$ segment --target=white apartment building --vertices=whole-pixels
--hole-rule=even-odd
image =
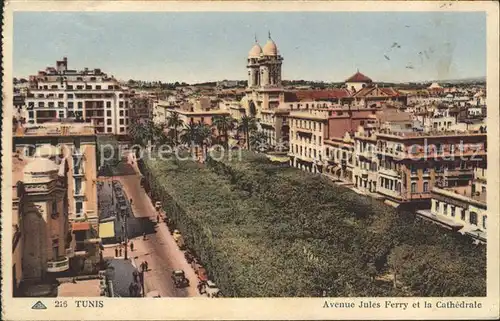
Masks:
[[[324,146],[324,137],[327,136],[327,127],[329,114],[329,110],[309,109],[300,109],[296,110],[292,110],[288,116],[288,120],[290,128],[290,148],[289,152],[290,160],[290,165],[305,170],[310,170],[315,173],[319,171],[318,166],[326,162]],[[312,162],[312,167],[309,166]]]
[[[75,118],[87,122],[93,122],[97,134],[108,134],[123,135],[127,134],[129,125],[129,92],[121,87],[116,79],[104,73],[99,69],[90,70],[86,68],[80,71],[68,69],[68,62],[66,57],[61,61],[56,61],[56,67],[47,67],[45,71],[39,71],[38,74],[29,78],[29,88],[26,95],[27,123],[37,124],[69,118]]]

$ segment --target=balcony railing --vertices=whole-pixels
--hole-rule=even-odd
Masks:
[[[47,272],[52,272],[50,273],[67,271],[69,268],[69,261],[68,257],[64,256],[62,257],[58,257],[57,259],[53,260],[47,262]]]
[[[379,166],[378,172],[381,174],[393,177],[400,177],[400,175],[396,170],[380,167]]]
[[[444,172],[444,176],[450,177],[451,176],[473,176],[474,174],[474,173],[473,169],[445,169]]]

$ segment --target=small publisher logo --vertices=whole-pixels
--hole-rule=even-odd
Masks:
[[[32,307],[32,309],[47,309],[47,308],[41,301],[37,301]]]

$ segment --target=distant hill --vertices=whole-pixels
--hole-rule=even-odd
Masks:
[[[484,76],[482,77],[475,77],[458,79],[438,80],[428,81],[428,82],[447,83],[453,84],[472,83],[477,83],[486,82],[486,77]]]

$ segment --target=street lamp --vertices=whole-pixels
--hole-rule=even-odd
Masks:
[[[123,220],[122,219],[122,224],[124,224],[124,228],[125,236],[124,234],[125,244],[125,248],[124,259],[127,260],[128,258],[128,228],[127,223],[128,215],[126,215],[125,211],[122,210],[121,213]]]

